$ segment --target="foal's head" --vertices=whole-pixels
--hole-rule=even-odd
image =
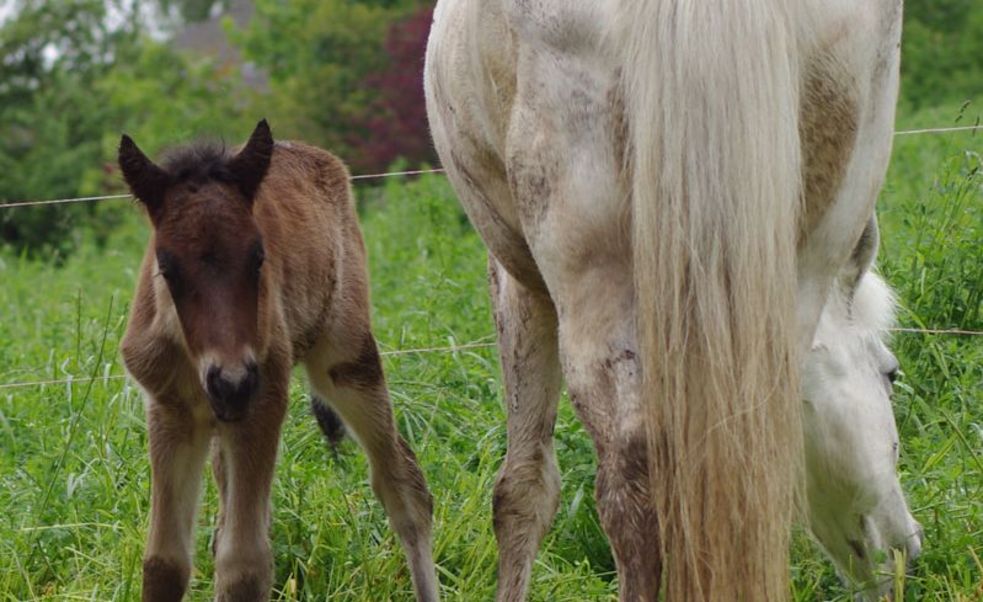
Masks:
[[[893,324],[893,295],[885,283],[868,269],[876,252],[877,238],[876,223],[871,221],[848,267],[841,276],[824,309],[803,373],[804,416],[810,528],[846,578],[859,587],[858,598],[877,599],[890,592],[895,565],[893,552],[902,552],[910,562],[921,552],[920,527],[909,512],[896,471],[899,451],[899,441],[890,398],[899,365],[885,343],[887,329]]]
[[[263,275],[264,242],[253,214],[253,204],[272,157],[273,140],[266,120],[259,123],[244,148],[234,156],[217,146],[197,145],[174,151],[158,166],[145,156],[130,138],[124,135],[119,148],[119,165],[135,197],[145,206],[153,226],[157,274],[166,286],[154,285],[158,297],[170,297],[178,317],[185,347],[198,372],[215,414],[221,420],[240,420],[262,385],[260,365],[267,350],[270,304]]]

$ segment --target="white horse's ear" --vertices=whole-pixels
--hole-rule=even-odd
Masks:
[[[879,244],[879,230],[876,216],[871,216],[844,269],[842,280],[844,287],[848,294],[848,298],[852,299],[863,276],[869,271],[875,260]]]

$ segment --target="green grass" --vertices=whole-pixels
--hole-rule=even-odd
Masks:
[[[121,378],[85,383],[85,377],[121,374],[117,351],[146,230],[134,210],[103,252],[89,245],[59,268],[6,255],[0,257],[0,383],[73,378],[76,383],[0,390],[0,600],[131,600],[139,598],[141,558],[149,504],[149,476],[140,392]],[[901,474],[915,516],[925,527],[925,554],[904,587],[907,600],[979,600],[983,595],[983,337],[899,334],[894,343],[905,372],[894,401],[903,445]],[[436,557],[445,598],[452,600],[488,600],[494,592],[496,551],[491,526],[491,489],[506,443],[495,349],[479,348],[460,352],[387,356],[385,364],[401,430],[418,454],[435,497]],[[398,546],[367,483],[365,461],[352,442],[345,443],[337,460],[327,451],[307,411],[303,379],[295,379],[274,491],[275,600],[410,600],[410,580]],[[903,326],[983,329],[983,176],[980,172],[983,134],[900,138],[880,206],[883,232],[882,270],[900,294]],[[384,351],[493,341],[482,245],[461,213],[446,182],[439,176],[391,182],[382,190],[361,189],[363,222],[371,257],[375,329]],[[555,437],[564,483],[560,510],[535,567],[531,600],[609,600],[615,596],[613,563],[597,519],[593,499],[594,456],[588,438],[564,400]],[[795,540],[793,575],[797,600],[849,600],[824,556],[801,533]],[[198,523],[196,563],[191,600],[209,598],[212,566],[208,546],[217,507],[214,487],[208,482]],[[958,106],[903,118],[899,127],[946,124],[956,118]]]

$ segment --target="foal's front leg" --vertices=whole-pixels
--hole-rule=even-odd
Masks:
[[[268,379],[263,391],[246,417],[240,422],[220,423],[217,430],[216,460],[213,466],[220,491],[221,517],[214,544],[215,564],[215,599],[219,602],[253,602],[269,600],[273,573],[273,560],[269,538],[271,488],[281,427],[287,404],[287,385],[289,372],[277,375],[263,375]]]
[[[208,447],[209,430],[206,421],[196,419],[184,402],[176,399],[151,399],[147,403],[147,416],[152,485],[150,529],[144,558],[142,596],[143,602],[176,602],[181,600],[188,586],[192,563],[194,518],[200,490],[201,473]]]

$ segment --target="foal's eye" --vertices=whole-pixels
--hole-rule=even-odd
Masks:
[[[157,262],[160,275],[170,282],[177,278],[178,272],[178,267],[172,255],[164,251],[159,251],[157,254]]]
[[[157,258],[159,273],[166,281],[173,297],[177,298],[182,292],[182,290],[179,267],[174,257],[169,253],[165,251],[158,251]]]

